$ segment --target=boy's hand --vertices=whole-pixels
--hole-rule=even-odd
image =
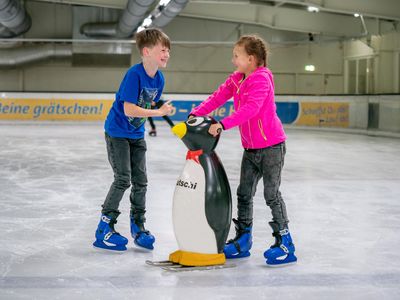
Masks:
[[[215,137],[221,133],[223,128],[221,124],[219,123],[215,123],[217,124],[212,124],[210,127],[208,132]]]
[[[163,104],[159,109],[159,111],[162,117],[163,116],[169,114],[171,114],[173,110],[173,106],[170,104],[171,100],[169,100]]]

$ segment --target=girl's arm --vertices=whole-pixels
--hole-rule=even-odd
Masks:
[[[247,121],[256,115],[257,115],[260,109],[263,105],[268,97],[267,97],[270,92],[271,86],[267,80],[266,81],[264,77],[260,77],[258,81],[255,77],[251,83],[250,83],[247,89],[249,94],[247,102],[243,105],[236,111],[229,116],[220,121],[224,129],[226,130],[239,125]]]
[[[198,106],[193,109],[190,113],[190,115],[199,116],[203,116],[208,114],[228,101],[233,95],[234,88],[234,84],[232,80],[232,75],[230,75],[226,81],[221,85],[220,85],[218,89],[204,101]]]

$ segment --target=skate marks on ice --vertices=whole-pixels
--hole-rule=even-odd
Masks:
[[[195,271],[199,271],[216,270],[218,269],[233,268],[237,266],[234,264],[227,264],[208,266],[184,266],[167,260],[159,261],[154,261],[146,260],[146,264],[152,266],[159,267],[165,271],[176,272]]]

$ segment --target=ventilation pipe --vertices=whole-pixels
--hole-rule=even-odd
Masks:
[[[130,37],[135,31],[144,19],[146,13],[153,4],[155,0],[128,0],[127,6],[122,15],[118,23],[106,24],[91,23],[85,24],[81,28],[81,33],[89,37]]]
[[[14,37],[22,34],[26,32],[30,29],[31,25],[31,19],[20,2],[17,0],[0,0],[0,37],[6,38],[10,37]]]
[[[132,35],[139,26],[144,19],[146,13],[151,5],[153,4],[154,0],[149,1],[147,0],[134,0],[128,2],[128,5],[121,18],[119,21],[117,28],[117,35],[123,37],[128,37]]]
[[[6,27],[0,24],[0,37],[3,38],[10,38],[14,36],[15,34],[12,32]]]
[[[82,25],[80,29],[80,33],[88,37],[96,38],[115,37],[116,37],[117,33],[116,23],[87,23],[83,25]]]
[[[62,57],[68,57],[72,56],[72,45],[49,44],[44,45],[34,46],[27,47],[15,48],[11,50],[0,50],[0,68],[9,68],[22,65],[39,61],[51,58]]]
[[[165,6],[161,6],[157,9],[159,10],[154,17],[151,26],[154,27],[164,27],[183,10],[186,5],[189,1],[190,0],[172,0]]]

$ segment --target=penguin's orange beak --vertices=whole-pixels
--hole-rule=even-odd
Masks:
[[[179,137],[181,139],[186,135],[187,129],[186,124],[183,122],[176,125],[171,129],[173,133]]]

